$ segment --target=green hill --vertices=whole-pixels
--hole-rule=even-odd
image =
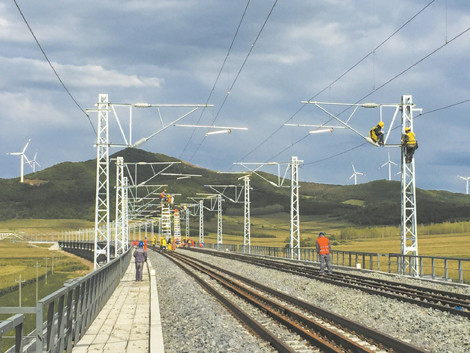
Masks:
[[[96,159],[83,162],[65,162],[25,176],[25,183],[19,183],[19,178],[9,179],[0,179],[0,220],[36,218],[51,219],[94,219],[96,164]],[[359,225],[400,225],[400,182],[380,180],[363,184],[343,186],[300,182],[300,215],[318,215],[349,222]],[[239,175],[217,173],[162,154],[152,153],[137,149],[125,149],[111,156],[110,186],[111,208],[114,208],[115,169],[113,159],[121,155],[125,162],[164,162],[177,161],[182,163],[175,164],[164,172],[169,173],[197,174],[202,176],[178,180],[172,175],[161,175],[152,184],[166,184],[168,192],[178,194],[176,202],[192,202],[187,198],[200,193],[212,193],[205,185],[242,185],[237,179]],[[417,189],[418,222],[423,224],[453,221],[470,220],[470,199],[469,195],[438,191]],[[254,175],[251,180],[251,210],[253,215],[271,213],[281,211],[290,212],[290,188],[276,188]],[[139,167],[137,183],[151,178],[155,173],[149,168]],[[242,214],[242,206],[224,202],[224,214]],[[269,179],[275,181],[275,175],[263,174]]]

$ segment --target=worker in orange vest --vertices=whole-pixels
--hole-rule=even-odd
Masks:
[[[330,254],[331,248],[329,239],[325,237],[325,233],[324,232],[320,232],[316,242],[316,250],[319,256],[320,260],[320,275],[324,274],[325,263],[326,264],[328,271],[329,274],[333,273],[332,272],[330,261]]]

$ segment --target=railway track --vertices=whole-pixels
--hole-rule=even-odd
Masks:
[[[403,352],[412,353],[425,352],[418,348],[366,327],[333,313],[329,312],[298,299],[203,261],[174,252],[166,256],[177,264],[187,273],[196,279],[207,291],[213,295],[247,326],[279,352]]]
[[[377,295],[410,303],[425,307],[431,308],[470,318],[470,296],[456,293],[391,281],[362,276],[346,273],[335,272],[332,274],[321,276],[317,268],[310,266],[299,264],[295,264],[285,261],[274,260],[247,255],[222,252],[210,250],[190,250],[193,251],[200,251],[206,254],[227,258],[248,263],[254,265],[302,276],[304,276],[335,285],[356,289],[371,294]]]

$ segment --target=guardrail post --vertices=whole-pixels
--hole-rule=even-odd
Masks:
[[[444,259],[444,274],[445,274],[444,276],[447,281],[448,278],[448,260],[446,259]]]
[[[463,273],[462,260],[458,260],[458,279],[459,283],[463,283]]]
[[[44,331],[43,322],[43,304],[40,302],[38,302],[36,308],[36,352],[42,352],[43,350]]]

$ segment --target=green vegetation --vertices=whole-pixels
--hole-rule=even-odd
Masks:
[[[94,221],[96,160],[90,160],[83,162],[66,162],[25,176],[25,183],[19,183],[17,179],[0,179],[0,220],[23,219],[77,219]],[[300,208],[302,217],[316,216],[328,217],[357,226],[396,225],[400,223],[400,182],[380,180],[364,184],[343,186],[300,182]],[[113,155],[111,159],[121,155],[125,162],[180,162],[165,171],[200,175],[203,177],[177,180],[171,176],[159,176],[158,183],[168,185],[167,190],[182,195],[177,197],[176,202],[187,202],[189,197],[210,191],[203,185],[240,185],[236,175],[228,174],[219,174],[161,154],[148,152],[137,149],[125,149]],[[459,194],[442,191],[432,191],[417,189],[418,221],[424,224],[463,221],[470,221],[470,196],[463,194]],[[253,176],[251,180],[251,215],[256,216],[289,212],[290,198],[290,188],[274,188],[259,177]],[[228,201],[224,203],[224,215],[236,216],[242,215],[243,207]],[[155,172],[149,167],[140,166],[139,178],[135,183],[151,178]],[[115,184],[115,168],[111,162],[110,175],[111,189]],[[111,215],[116,214],[113,210],[115,193],[111,192]],[[261,173],[269,180],[276,181],[276,177],[266,173]]]
[[[65,280],[82,276],[93,269],[93,265],[87,261],[61,251],[49,249],[52,245],[38,246],[27,242],[5,239],[0,242],[0,307],[14,307],[19,306],[19,282],[21,277],[21,306],[26,307],[36,306],[36,287],[38,291],[38,300],[63,287]],[[25,317],[24,332],[29,334],[35,327],[35,316],[28,313]],[[6,339],[2,344],[8,348],[14,341]],[[7,314],[1,314],[0,321],[13,315]]]

